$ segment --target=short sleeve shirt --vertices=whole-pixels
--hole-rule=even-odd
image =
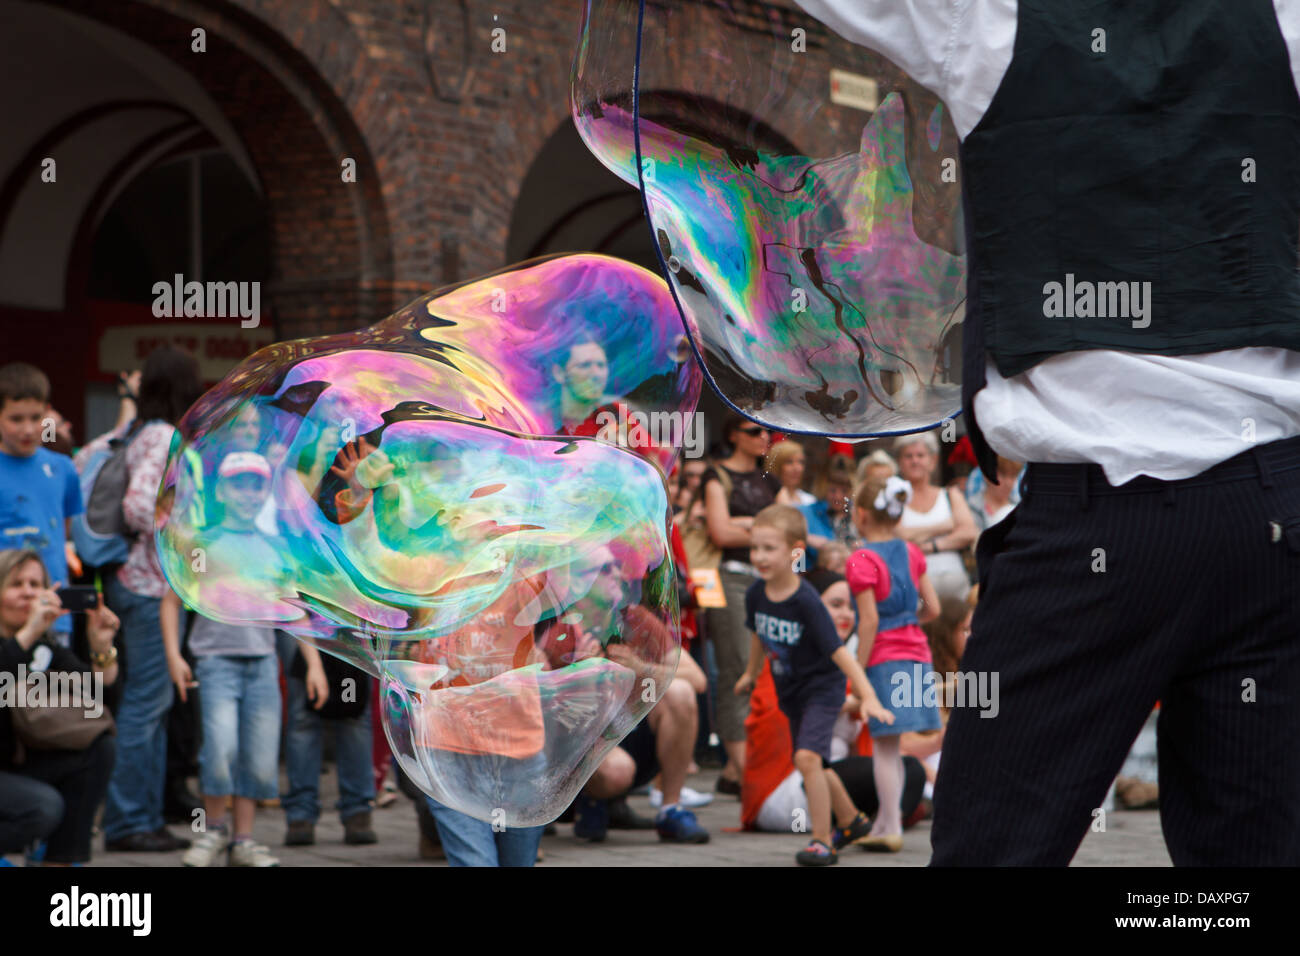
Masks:
[[[843,675],[831,657],[842,645],[829,613],[812,585],[802,579],[798,590],[790,597],[778,603],[767,597],[765,582],[759,580],[749,587],[745,598],[746,627],[757,634],[766,652],[779,699],[784,702],[801,700],[810,693],[831,686],[841,693],[845,684]]]
[[[79,480],[71,458],[40,447],[30,457],[16,457],[0,452],[0,550],[29,548],[38,552],[45,565],[52,583],[57,586],[69,583],[65,546],[65,520],[83,512]],[[69,632],[71,625],[70,615],[64,615],[50,628],[57,633]]]
[[[877,633],[867,667],[897,660],[932,661],[932,655],[925,632],[918,624],[913,623],[893,630]],[[892,591],[889,570],[884,559],[874,551],[866,548],[854,552],[846,562],[845,576],[853,596],[870,589],[878,603],[887,600]],[[918,585],[927,568],[926,559],[916,544],[907,542],[909,568],[914,584]]]

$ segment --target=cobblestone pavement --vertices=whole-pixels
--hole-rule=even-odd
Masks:
[[[739,800],[719,795],[710,806],[697,810],[698,819],[711,833],[711,842],[700,846],[660,844],[654,831],[610,831],[604,843],[592,844],[574,839],[571,825],[558,824],[558,835],[542,839],[546,867],[589,866],[792,866],[795,852],[803,846],[801,835],[729,832],[739,826]],[[285,866],[391,866],[446,865],[418,859],[418,829],[413,803],[402,795],[392,806],[374,811],[373,820],[380,841],[373,846],[353,847],[342,843],[343,829],[336,815],[324,815],[316,828],[316,844],[310,847],[284,848],[284,815],[280,809],[259,809],[254,838],[268,845]],[[1158,811],[1116,811],[1106,814],[1106,832],[1089,832],[1072,864],[1078,866],[1167,866],[1171,864],[1161,836]],[[904,849],[898,855],[870,854],[853,848],[841,854],[840,867],[925,866],[930,856],[928,821],[906,832]],[[181,854],[103,853],[101,839],[96,837],[93,866],[178,866]],[[338,789],[332,766],[322,778],[322,806],[332,806]],[[694,775],[689,782],[696,790],[711,791],[716,772]],[[653,814],[646,797],[632,797],[629,804],[640,814]]]

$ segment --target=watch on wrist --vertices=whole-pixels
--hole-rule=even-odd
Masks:
[[[92,665],[104,669],[110,666],[117,660],[118,653],[116,646],[110,646],[107,651],[90,653],[90,658]]]

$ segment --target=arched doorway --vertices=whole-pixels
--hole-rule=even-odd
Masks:
[[[385,206],[372,159],[346,108],[292,46],[263,22],[224,4],[180,0],[7,3],[0,11],[0,54],[24,83],[0,85],[7,135],[0,147],[0,317],[8,358],[36,364],[52,378],[53,402],[72,422],[79,443],[110,423],[116,401],[112,385],[118,369],[135,367],[155,344],[172,340],[195,350],[208,381],[215,381],[248,353],[273,341],[370,324],[393,308],[392,260]],[[177,278],[258,292],[258,322],[220,308],[195,314],[159,314],[155,285]],[[221,27],[208,29],[202,53],[191,48],[194,25],[216,17]],[[353,182],[339,174],[343,158],[355,164]]]

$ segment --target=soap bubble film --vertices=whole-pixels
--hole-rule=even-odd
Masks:
[[[960,409],[960,338],[965,286],[955,132],[941,103],[889,60],[842,39],[803,12],[728,2],[664,6],[625,0],[589,0],[574,72],[572,109],[579,132],[592,153],[614,172],[642,189],[663,267],[710,382],[725,402],[756,421],[782,431],[861,437],[928,429]],[[801,51],[821,47],[834,68],[829,75]]]
[[[638,429],[638,416],[682,424],[694,411],[702,381],[664,281],[641,267],[603,256],[577,255],[538,260],[423,297],[367,330],[277,344],[254,354],[198,402],[181,421],[159,494],[156,534],[160,563],[170,584],[189,606],[221,622],[279,627],[381,680],[383,725],[405,773],[436,800],[483,820],[519,827],[547,822],[561,813],[606,754],[646,715],[674,675],[680,643],[665,474],[678,452],[682,428]]]

